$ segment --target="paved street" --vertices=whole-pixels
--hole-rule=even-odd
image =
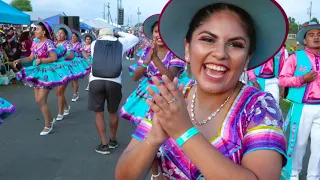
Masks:
[[[67,98],[71,106],[71,114],[61,122],[57,122],[53,134],[46,136],[38,136],[44,125],[40,110],[34,99],[33,89],[22,85],[0,86],[0,96],[6,99],[16,106],[16,112],[0,126],[0,180],[113,180],[115,168],[118,159],[124,149],[127,145],[134,128],[127,120],[120,119],[118,134],[118,141],[120,145],[111,155],[104,155],[98,154],[93,150],[100,142],[95,129],[93,113],[87,110],[87,93],[85,90],[87,84],[87,80],[80,80],[80,99],[74,103],[70,103],[73,91],[70,84],[67,90]],[[128,65],[136,61],[132,61],[124,60],[123,83],[123,103],[127,97],[137,86],[129,77],[127,69]],[[57,98],[54,91],[51,92],[48,103],[54,116],[57,116]],[[307,167],[306,162],[303,167]],[[309,160],[305,157],[305,161]]]
[[[16,106],[17,110],[0,128],[0,179],[3,180],[101,180],[110,180],[114,179],[115,166],[119,157],[126,146],[134,129],[132,124],[123,119],[120,119],[118,134],[119,147],[109,155],[104,156],[95,152],[94,149],[100,142],[95,129],[93,113],[87,110],[87,93],[85,90],[87,84],[87,80],[80,80],[80,98],[76,103],[71,103],[71,100],[73,92],[70,84],[67,90],[67,98],[71,106],[71,114],[61,122],[57,122],[53,134],[46,136],[38,136],[44,125],[43,118],[39,108],[34,99],[33,89],[22,85],[0,86],[0,96],[6,99]],[[124,60],[123,83],[123,102],[137,85],[130,79],[127,69],[129,63],[136,62]],[[54,116],[56,116],[58,111],[57,106],[57,98],[54,91],[51,91],[48,103]],[[110,118],[106,114],[106,119]]]

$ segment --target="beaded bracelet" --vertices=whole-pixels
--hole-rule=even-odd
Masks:
[[[178,145],[178,146],[182,147],[185,143],[186,142],[191,138],[200,132],[199,131],[196,127],[195,127],[193,127],[191,128],[179,137],[176,141]]]

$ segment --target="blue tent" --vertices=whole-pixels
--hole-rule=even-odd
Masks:
[[[94,29],[94,28],[86,24],[87,23],[80,22],[80,29],[83,30],[90,30]]]
[[[9,5],[1,0],[0,1],[0,23],[12,24],[16,24],[29,25],[31,24],[30,15],[24,13]]]
[[[42,19],[45,21],[53,27],[60,24],[60,16],[64,16],[59,14],[45,19]],[[34,22],[35,25],[39,24],[37,23],[39,22]]]
[[[55,26],[56,25],[60,24],[60,16],[64,16],[60,14],[54,16],[44,19],[44,20],[51,25]]]

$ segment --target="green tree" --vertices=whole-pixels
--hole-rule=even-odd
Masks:
[[[21,11],[32,11],[32,7],[31,2],[30,0],[14,0],[9,4],[12,6]]]
[[[311,20],[311,22],[315,22],[319,24],[319,20],[315,17],[314,16]]]
[[[289,24],[289,34],[296,34],[298,30],[299,26],[296,22],[295,18],[290,17],[288,18]]]
[[[133,27],[136,28],[137,28],[143,25],[142,23],[138,23]]]
[[[319,24],[319,20],[317,18],[313,17],[310,22],[315,22]],[[309,23],[309,21],[308,21],[304,23],[303,22],[302,26],[307,26]]]

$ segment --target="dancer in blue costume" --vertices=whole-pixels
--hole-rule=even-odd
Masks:
[[[180,83],[187,84],[190,80],[185,69],[185,61],[178,59],[173,53],[168,50],[162,41],[159,34],[158,27],[158,21],[159,15],[157,14],[146,19],[143,26],[145,35],[150,39],[153,39],[153,45],[146,48],[144,54],[138,62],[136,67],[131,69],[131,73],[133,81],[141,81],[138,87],[128,98],[126,102],[120,111],[120,115],[124,118],[132,122],[133,124],[138,125],[142,119],[146,116],[149,109],[149,107],[146,102],[146,99],[150,97],[147,91],[147,85],[158,91],[152,82],[151,77],[156,76],[159,78],[164,74],[172,79],[175,77],[179,77]]]
[[[83,46],[83,50],[89,59],[89,61],[90,67],[93,61],[91,53],[91,44],[95,39],[94,35],[90,34],[86,33],[88,34],[84,34],[82,37],[82,38],[84,42]],[[87,92],[89,89],[89,82],[87,87],[86,90]],[[89,73],[90,75],[91,70],[90,68]]]
[[[89,59],[89,63],[91,66],[92,62],[91,48],[91,44],[95,39],[94,35],[87,33],[81,36],[82,40],[84,43],[82,47],[82,49],[86,54]]]
[[[61,85],[66,84],[69,80],[70,73],[68,69],[68,65],[63,63],[57,62],[57,55],[55,47],[53,41],[52,42],[53,35],[51,26],[45,21],[39,20],[35,33],[36,37],[39,41],[33,43],[32,48],[32,54],[28,57],[14,61],[14,65],[24,62],[28,62],[33,61],[33,66],[26,67],[21,69],[16,75],[18,80],[22,80],[24,84],[34,88],[35,94],[35,100],[40,106],[45,122],[45,126],[43,130],[39,135],[48,135],[52,131],[55,120],[52,116],[47,103],[47,100],[50,90],[54,87]]]
[[[0,97],[0,125],[2,124],[4,119],[5,119],[11,114],[15,111],[16,108],[14,108],[16,107],[4,99]]]
[[[89,58],[85,52],[83,48],[83,45],[81,41],[81,34],[77,30],[71,29],[72,31],[72,36],[71,41],[75,52],[75,56],[73,60],[72,61],[72,65],[77,67],[81,67],[86,70],[86,75],[81,78],[83,78],[88,74],[91,68],[89,62]],[[72,102],[76,102],[79,98],[79,87],[78,80],[74,80],[73,82],[72,80],[72,85],[74,92],[72,100]]]
[[[66,68],[69,72],[68,78],[70,82],[71,81],[75,79],[78,79],[82,74],[81,75],[81,70],[79,70],[71,64],[71,60],[73,60],[74,56],[74,50],[72,45],[70,41],[72,33],[69,27],[63,24],[61,24],[54,27],[54,31],[56,38],[57,42],[56,40],[55,45],[59,64],[60,63],[65,64]],[[58,114],[56,120],[59,121],[63,120],[64,116],[65,116],[69,115],[70,111],[70,107],[67,102],[65,96],[65,91],[68,85],[68,83],[67,83],[60,85],[56,90],[56,94],[58,98]]]

